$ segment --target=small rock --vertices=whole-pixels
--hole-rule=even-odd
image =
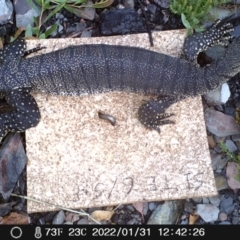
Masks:
[[[193,202],[196,203],[202,203],[202,198],[192,198]]]
[[[227,115],[231,116],[235,118],[236,110],[237,109],[233,106],[225,106],[224,111],[223,113]]]
[[[192,202],[188,201],[185,201],[184,207],[184,211],[191,213],[194,211]]]
[[[114,213],[114,211],[97,210],[96,210],[95,211],[91,213],[91,217],[96,220],[99,221],[107,221],[111,219]]]
[[[219,210],[215,205],[211,204],[197,204],[196,208],[196,212],[205,222],[209,222],[216,221],[218,218]]]
[[[9,0],[0,0],[0,25],[5,24],[10,20],[13,12],[13,6],[11,1]]]
[[[16,24],[18,28],[22,27],[26,28],[28,24],[32,25],[34,24],[33,19],[33,17],[37,17],[38,15],[38,14],[34,9],[30,9],[28,12],[23,15],[17,14],[16,15]]]
[[[148,207],[149,207],[150,212],[151,211],[155,210],[156,206],[156,204],[152,202],[150,202]]]
[[[92,33],[92,30],[87,30],[85,29],[82,31],[81,38],[87,38],[91,37]]]
[[[204,97],[208,105],[213,106],[222,104],[227,102],[229,98],[231,93],[230,92],[229,85],[227,83],[223,83],[222,86],[212,91],[211,91],[204,95]]]
[[[220,203],[220,208],[221,212],[223,212],[227,214],[231,214],[234,210],[235,206],[234,206],[232,197],[227,197],[229,198],[224,198]]]
[[[220,200],[218,196],[214,197],[209,197],[209,199],[210,203],[218,207],[220,203]]]
[[[65,224],[63,225],[73,225],[73,223],[68,221],[63,223]]]
[[[219,145],[218,143],[214,149],[215,152],[217,153],[221,153],[221,155],[223,151],[222,150]]]
[[[133,206],[131,205],[126,205],[126,207],[129,211],[134,212],[135,210]]]
[[[240,148],[240,141],[239,140],[235,142],[236,145],[239,150]]]
[[[230,138],[235,142],[236,142],[240,140],[240,134],[235,134],[237,135],[234,135]]]
[[[14,1],[14,6],[16,13],[16,24],[18,28],[21,27],[22,27],[26,28],[29,23],[32,27],[34,23],[33,18],[39,16],[41,12],[41,7],[33,2],[31,3],[33,3],[35,7],[34,8],[29,5],[26,0],[18,0]]]
[[[55,225],[63,224],[65,219],[65,215],[63,210],[60,211],[55,215],[53,219],[52,224]]]
[[[127,224],[127,225],[131,225],[135,224],[136,220],[134,219],[132,219],[128,221]]]
[[[123,3],[124,7],[127,8],[134,8],[134,0],[124,0]]]
[[[183,220],[179,223],[182,225],[187,225],[188,224],[188,220],[186,219],[184,220]]]
[[[239,170],[239,164],[234,162],[229,162],[227,166],[226,173],[227,178],[227,182],[230,188],[233,189],[240,189],[240,182],[236,180],[236,177],[240,175],[238,168]]]
[[[205,197],[202,198],[202,203],[204,204],[208,204],[209,203],[209,199]]]
[[[158,4],[157,5],[162,7],[163,8],[169,8],[170,6],[170,1],[168,0],[158,0],[157,2]]]
[[[238,217],[233,217],[232,220],[232,224],[235,225],[239,223],[240,222],[240,218]]]
[[[46,222],[44,217],[40,218],[39,221],[40,225],[46,225]]]
[[[210,152],[212,165],[214,171],[218,170],[222,170],[227,165],[228,161],[228,159],[224,156],[222,154],[218,154],[213,151]]]
[[[120,219],[118,214],[114,214],[112,218],[112,222],[114,223],[118,223],[119,219]]]
[[[55,22],[58,23],[58,30],[57,28],[58,33],[61,33],[63,30],[64,29],[62,24],[59,23],[61,22]],[[59,20],[58,19],[58,21],[59,21]]]
[[[181,220],[183,220],[187,218],[187,215],[185,213],[183,216],[182,214]],[[185,209],[184,210],[185,212]]]
[[[78,32],[82,31],[86,28],[87,24],[84,22],[78,22],[80,23],[76,23],[75,26],[70,26],[66,29],[66,33],[69,33],[67,34],[74,32]]]
[[[51,212],[47,213],[44,217],[45,221],[50,223],[50,221],[51,223],[55,215],[57,215],[58,212]]]
[[[55,16],[57,19],[64,19],[64,15],[60,13],[56,13]]]
[[[68,213],[66,217],[65,216],[65,221],[70,222],[72,222],[73,214],[74,213]]]
[[[236,207],[232,213],[232,216],[237,217],[239,217],[240,215],[237,209],[238,207],[238,206],[237,204],[237,208]],[[225,197],[226,197],[226,196],[225,195]]]
[[[221,101],[221,89],[220,87],[216,89],[212,91],[211,91],[204,95],[204,98],[209,106],[213,106],[222,104]]]
[[[217,136],[222,137],[228,136],[236,134],[240,134],[240,126],[237,124],[236,123],[234,118],[230,116],[224,114],[215,110],[209,108],[207,109],[206,109],[204,113],[206,126],[207,126],[208,131],[212,133]]]
[[[147,5],[148,10],[154,15],[156,14],[157,6],[155,4],[151,4],[151,3]]]
[[[79,220],[80,218],[80,216],[76,214],[74,214],[72,220],[72,222],[75,222]]]
[[[222,8],[214,7],[209,11],[209,15],[213,17],[214,16],[216,17],[213,19],[219,19],[221,20],[233,14],[232,13],[232,12],[230,8]],[[234,3],[237,4],[236,1],[238,0],[234,0]],[[231,35],[232,37],[232,32]],[[233,36],[235,36],[234,34]]]
[[[96,8],[86,7],[87,8],[83,8],[77,9],[79,10],[74,13],[79,17],[83,18],[84,19],[93,20],[96,12]],[[94,3],[90,0],[88,0],[86,3],[86,5],[90,5]]]
[[[219,217],[218,217],[220,221],[224,221],[227,220],[228,216],[226,213],[220,212],[219,215]]]
[[[146,215],[148,211],[148,202],[144,202],[143,205],[143,212],[142,210],[143,215]]]
[[[90,223],[87,219],[83,218],[81,219],[77,222],[77,225],[83,225],[90,224]]]
[[[227,148],[230,152],[235,152],[237,149],[237,147],[232,140],[226,140],[225,144]]]
[[[225,189],[226,189],[230,188],[228,186],[227,179],[223,176],[220,174],[215,173],[214,175],[215,179],[216,186],[218,191]]]
[[[131,217],[135,219],[136,220],[141,221],[141,216],[138,215],[140,214],[131,214]]]
[[[221,90],[221,103],[226,103],[228,100],[231,94],[229,87],[230,86],[226,83],[224,83],[223,85],[222,83]]]
[[[13,203],[2,203],[4,204],[0,204],[0,216],[2,216],[6,215],[11,211]]]
[[[152,214],[149,219],[147,223],[148,224],[175,224],[177,220],[180,213],[181,212],[182,212],[184,204],[184,200],[179,200],[175,201],[166,201],[162,204],[159,204],[158,206]]]

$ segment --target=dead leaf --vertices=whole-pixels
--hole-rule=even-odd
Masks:
[[[92,211],[91,215],[95,220],[99,221],[110,220],[112,216],[114,213],[114,211],[107,211],[101,210],[97,210],[93,212]]]
[[[19,133],[11,133],[5,139],[0,152],[0,192],[5,200],[9,198],[18,180],[19,176],[22,172],[27,162],[27,158]]]
[[[216,145],[216,143],[212,135],[211,136],[207,136],[208,142],[208,143],[211,149],[212,148],[213,149]]]
[[[191,215],[193,214],[190,214],[189,219],[189,225],[194,225],[197,220],[199,219],[199,215],[195,214]]]
[[[236,180],[236,176],[239,174],[238,169],[240,166],[238,163],[233,162],[229,162],[227,166],[226,171],[227,180],[228,184],[231,189],[240,189],[240,182]]]
[[[23,31],[26,31],[26,28],[20,27],[19,27],[15,33],[14,35],[14,39],[17,39]]]
[[[141,215],[144,222],[143,208],[143,204],[145,203],[141,202],[134,202],[136,203],[132,203],[133,206]]]
[[[29,223],[28,215],[24,214],[16,213],[17,212],[12,212],[8,215],[4,216],[0,224],[3,225],[28,225]]]

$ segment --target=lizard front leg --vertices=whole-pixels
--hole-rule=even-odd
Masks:
[[[35,48],[28,50],[26,50],[26,41],[23,39],[17,39],[13,42],[12,42],[7,46],[6,46],[2,49],[0,49],[0,63],[11,61],[16,58],[22,58],[32,53],[37,52],[45,48],[45,47],[40,46],[40,45]]]
[[[234,30],[231,24],[229,23],[223,24],[222,25],[220,20],[217,20],[215,24],[207,30],[203,32],[195,33],[192,35],[187,37],[184,43],[182,57],[190,62],[194,61],[196,64],[197,57],[199,53],[206,50],[211,47],[215,45],[221,45],[226,46],[225,42],[224,41],[229,39],[231,38],[230,33]]]
[[[40,112],[36,102],[34,98],[30,95],[29,90],[14,90],[10,92],[5,94],[5,98],[8,104],[12,106],[14,110],[10,112],[2,113],[0,116],[0,138],[4,137],[7,132],[12,131],[24,131],[29,128],[34,127],[39,123],[40,117]]]

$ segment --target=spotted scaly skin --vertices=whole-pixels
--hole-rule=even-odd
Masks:
[[[211,47],[215,45],[219,45],[226,46],[226,40],[228,40],[232,37],[228,34],[233,31],[233,29],[230,23],[227,23],[222,25],[219,19],[215,23],[208,31],[196,33],[190,36],[185,40],[183,48],[182,58],[184,58],[189,61],[194,62],[196,65],[196,60],[199,53],[206,50]]]
[[[119,91],[141,93],[145,94],[149,93],[159,95],[159,97],[144,104],[140,107],[138,113],[140,121],[145,127],[159,131],[162,124],[174,123],[169,118],[173,114],[166,114],[165,111],[171,104],[184,98],[191,96],[201,95],[216,88],[240,71],[240,39],[236,39],[228,48],[224,57],[206,68],[200,68],[191,63],[183,59],[174,58],[166,55],[139,48],[119,46],[101,45],[91,45],[73,46],[53,52],[26,59],[23,58],[26,47],[24,40],[17,40],[4,49],[0,51],[0,91],[4,94],[7,102],[16,109],[11,112],[4,113],[0,115],[0,138],[8,131],[23,131],[37,125],[40,119],[40,113],[36,102],[30,92],[43,92],[51,94],[64,95],[72,95],[93,94],[114,91]],[[226,32],[220,36],[220,38],[225,38]],[[205,32],[204,36],[208,36],[209,32]],[[227,25],[224,29],[228,29]],[[215,37],[212,41],[216,41]]]

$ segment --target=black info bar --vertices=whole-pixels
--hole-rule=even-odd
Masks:
[[[20,225],[16,226],[6,225],[0,225],[0,233],[4,240],[15,239],[20,239],[18,240],[27,239],[42,239],[40,240],[49,239],[62,239],[64,240],[69,239],[92,238],[123,238],[146,239],[150,237],[159,238],[165,237],[166,238],[176,238],[180,237],[182,238],[186,237],[203,238],[212,236],[217,237],[217,236],[222,237],[230,232],[238,234],[239,230],[237,226],[211,225],[193,225],[189,226],[181,225],[133,225],[134,226],[126,225],[121,226],[119,225],[41,225],[37,226],[31,225]]]

